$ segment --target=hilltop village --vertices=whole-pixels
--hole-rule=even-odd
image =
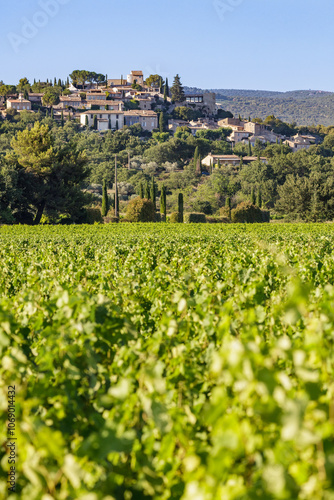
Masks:
[[[257,222],[268,220],[269,211],[272,220],[332,220],[334,216],[334,127],[304,126],[286,123],[271,114],[266,118],[234,116],[223,108],[212,91],[192,92],[182,85],[181,78],[177,73],[172,82],[158,74],[145,75],[142,71],[133,70],[125,77],[115,78],[84,70],[74,70],[65,81],[56,78],[44,82],[22,78],[16,86],[0,82],[0,223],[69,223],[143,220],[146,202],[150,202],[148,220],[178,221],[183,213],[196,214],[191,220],[218,222],[238,221]],[[136,203],[141,205],[140,216],[132,207]]]

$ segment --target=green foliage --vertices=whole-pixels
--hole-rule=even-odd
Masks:
[[[109,200],[107,190],[107,184],[106,180],[103,181],[102,198],[102,204],[101,213],[102,217],[105,217],[107,214],[109,210]]]
[[[205,223],[206,221],[206,217],[204,213],[185,213],[184,216],[184,222],[187,223]]]
[[[0,256],[2,267],[0,278],[0,393],[4,411],[0,414],[3,444],[8,438],[7,393],[9,384],[16,387],[17,489],[13,497],[30,500],[52,497],[56,500],[88,498],[103,499],[217,499],[324,500],[334,495],[333,351],[333,255],[334,237],[333,226],[317,224],[236,226],[232,224],[174,225],[126,223],[76,227],[2,227],[0,233]],[[8,452],[3,446],[0,490],[5,498],[7,490]]]
[[[172,212],[169,217],[169,222],[172,223],[178,223],[183,222],[180,220],[180,216],[179,212]]]
[[[179,193],[178,198],[178,206],[179,222],[181,223],[183,222],[184,204],[183,193]]]
[[[185,95],[183,87],[181,83],[180,76],[177,74],[174,79],[173,85],[170,90],[171,92],[172,100],[175,102],[181,102],[185,101]]]
[[[85,222],[88,224],[101,223],[104,221],[103,220],[100,208],[96,207],[90,207],[85,209]]]
[[[138,197],[129,202],[127,208],[126,217],[128,221],[135,222],[155,222],[155,208],[154,204],[151,200],[147,199],[143,199]]]
[[[238,204],[236,208],[231,210],[231,218],[232,222],[237,223],[259,223],[264,222],[263,217],[262,210],[258,207],[248,201],[246,202],[242,202]]]
[[[211,203],[207,201],[205,201],[197,200],[193,205],[193,209],[197,212],[199,212],[208,215],[212,215],[213,212]]]

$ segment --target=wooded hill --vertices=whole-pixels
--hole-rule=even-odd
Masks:
[[[221,105],[224,110],[229,111],[236,115],[240,114],[244,117],[259,117],[263,119],[267,116],[273,114],[278,117],[283,121],[290,123],[294,122],[298,125],[323,125],[328,126],[334,124],[334,93],[319,91],[307,90],[283,92],[278,92],[258,90],[211,89],[207,90],[216,93],[217,99],[217,103]],[[189,93],[201,91],[201,89],[191,88],[186,87],[185,92]]]

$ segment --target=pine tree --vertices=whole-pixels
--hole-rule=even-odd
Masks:
[[[156,210],[156,189],[155,184],[154,177],[153,175],[151,179],[150,194],[150,198],[153,202],[153,203]]]
[[[96,130],[97,130],[98,127],[97,116],[98,115],[94,114],[93,119],[93,129]]]
[[[102,197],[102,206],[101,213],[103,217],[107,217],[106,216],[109,210],[109,201],[107,191],[107,184],[105,179],[103,180]]]
[[[251,158],[252,154],[252,147],[250,141],[248,141],[248,154]]]
[[[64,124],[64,118],[63,109],[61,112],[61,125],[63,128]]]
[[[160,212],[162,216],[162,219],[165,223],[167,214],[166,197],[166,187],[163,185],[161,189],[160,204]]]
[[[145,185],[145,199],[148,199],[149,201],[150,197],[150,191],[148,182],[146,182]]]
[[[143,185],[144,184],[140,183],[140,190],[139,195],[142,200],[144,197],[144,190]]]
[[[181,193],[179,193],[178,198],[178,208],[179,222],[183,223],[183,208],[184,210],[183,203],[183,194]]]
[[[177,74],[174,79],[174,81],[173,85],[171,89],[172,99],[175,102],[183,102],[185,99],[185,95],[183,87],[181,83],[180,76]]]
[[[164,131],[164,116],[163,112],[160,112],[159,117],[159,129],[162,134]]]
[[[262,195],[260,187],[257,193],[257,199],[256,204],[260,209],[262,206]]]
[[[252,186],[251,193],[251,203],[254,205],[256,205],[256,199],[254,189]]]

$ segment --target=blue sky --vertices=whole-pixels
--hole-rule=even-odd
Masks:
[[[56,77],[64,79],[74,69],[85,69],[102,73],[115,78],[128,73],[133,69],[142,69],[145,75],[158,73],[171,79],[178,72],[184,85],[212,88],[282,90],[313,89],[334,91],[334,66],[332,62],[334,39],[332,32],[334,5],[333,0],[232,0],[63,0],[1,0],[2,26],[0,36],[0,51],[1,57],[0,80],[15,85],[22,76],[44,80]]]

